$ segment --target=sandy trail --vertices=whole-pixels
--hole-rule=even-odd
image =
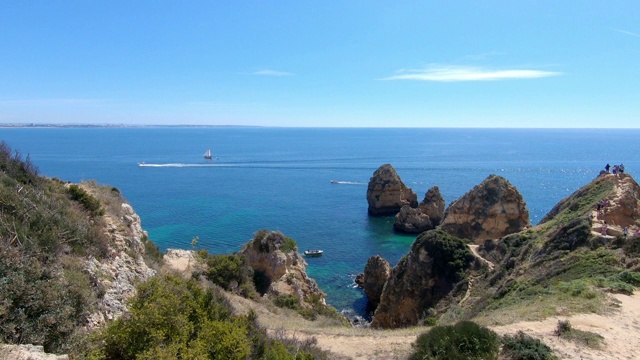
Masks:
[[[619,308],[606,315],[590,314],[580,314],[567,317],[559,317],[549,318],[542,321],[524,322],[501,326],[491,328],[501,334],[514,333],[520,330],[531,336],[541,339],[544,343],[551,347],[564,359],[581,359],[585,360],[594,359],[640,359],[640,292],[630,296],[618,294],[612,295],[619,303]],[[594,350],[578,344],[560,339],[553,334],[559,320],[569,320],[573,328],[596,333],[604,337],[606,346],[601,350]]]
[[[587,360],[608,359],[623,360],[640,359],[640,292],[630,296],[618,294],[612,295],[619,303],[619,308],[606,315],[590,314],[582,314],[549,318],[541,321],[529,321],[500,326],[489,327],[500,334],[514,334],[521,330],[530,336],[540,339],[554,350],[561,359],[576,359]],[[412,352],[411,345],[419,334],[425,332],[429,328],[415,328],[396,330],[348,329],[325,328],[299,330],[288,332],[299,338],[315,337],[320,348],[355,360],[376,359],[406,359]],[[569,320],[573,328],[596,333],[604,337],[604,347],[600,350],[592,349],[580,344],[560,339],[553,334],[559,320]]]

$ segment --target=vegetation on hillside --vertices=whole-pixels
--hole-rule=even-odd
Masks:
[[[543,220],[542,224],[528,230],[502,238],[497,241],[488,241],[481,249],[482,255],[497,264],[496,271],[492,273],[487,272],[474,286],[477,295],[459,318],[476,318],[487,323],[506,323],[521,319],[539,319],[554,315],[559,311],[568,312],[601,312],[606,308],[607,291],[630,294],[640,283],[640,262],[635,247],[638,241],[635,237],[619,238],[609,241],[591,233],[592,219],[588,216],[597,202],[612,195],[614,184],[606,179],[600,178],[579,190],[573,195],[559,203]]]
[[[433,327],[425,333],[419,335],[414,345],[414,352],[409,359],[414,360],[421,360],[425,359],[434,360],[464,360],[471,359],[484,360],[482,359],[491,360],[496,359],[500,348],[500,337],[493,331],[469,321],[462,321],[454,325],[440,326]]]
[[[265,330],[258,326],[254,314],[246,316],[233,316],[229,303],[218,287],[207,287],[193,279],[184,279],[179,276],[166,275],[156,277],[138,287],[137,295],[129,303],[129,314],[111,323],[94,338],[84,353],[79,353],[75,356],[93,359],[238,359],[292,359],[328,359],[328,355],[314,346],[313,342],[301,342],[290,340],[275,340],[268,337]]]
[[[104,292],[100,285],[91,280],[84,269],[84,258],[90,257],[105,259],[109,252],[109,237],[104,233],[105,226],[101,216],[109,201],[118,209],[123,201],[118,191],[113,188],[98,188],[97,184],[88,184],[97,196],[93,195],[76,185],[70,185],[58,180],[41,177],[33,164],[2,142],[0,146],[0,342],[18,344],[40,344],[49,352],[61,352],[67,350],[70,340],[80,327],[85,325],[87,316],[95,310],[96,301]]]
[[[206,265],[206,269],[201,274],[200,272],[194,273],[194,278],[202,275],[208,280],[227,291],[230,291],[249,299],[256,299],[260,297],[256,290],[255,279],[253,270],[248,265],[244,256],[237,254],[210,254],[205,250],[199,250],[197,253],[199,260]]]
[[[539,340],[531,337],[521,331],[514,335],[506,335],[501,337],[488,328],[469,321],[462,321],[451,325],[435,326],[418,336],[413,346],[414,351],[409,360],[464,360],[473,359],[480,360],[485,359],[492,360],[498,357],[513,360],[554,360],[558,359],[550,348]]]

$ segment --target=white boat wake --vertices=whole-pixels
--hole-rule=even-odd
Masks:
[[[362,182],[344,181],[335,180],[331,180],[332,185],[333,184],[346,185],[366,185],[366,183]]]
[[[206,164],[184,163],[165,163],[161,164],[147,163],[138,163],[138,167],[170,167],[174,168],[193,167],[219,167],[238,166],[233,164]]]

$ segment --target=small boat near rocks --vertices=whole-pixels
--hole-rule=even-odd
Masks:
[[[315,250],[306,250],[304,251],[304,255],[307,257],[317,257],[322,256],[323,252],[323,250],[317,249]]]

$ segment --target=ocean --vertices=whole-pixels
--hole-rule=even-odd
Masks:
[[[297,241],[300,249],[324,249],[323,257],[308,259],[308,272],[328,295],[327,302],[339,309],[353,309],[366,316],[366,301],[362,291],[353,287],[353,277],[363,270],[368,257],[379,254],[394,265],[408,250],[416,236],[393,233],[393,217],[368,217],[366,193],[369,179],[378,167],[387,163],[393,165],[403,182],[417,193],[420,201],[431,186],[438,185],[447,204],[463,195],[491,174],[503,176],[519,190],[527,203],[532,223],[536,224],[559,201],[595,178],[606,164],[624,164],[627,172],[635,177],[640,166],[640,130],[578,129],[438,129],[212,127],[73,128],[0,128],[0,139],[32,160],[43,175],[73,182],[88,180],[117,187],[141,217],[143,227],[161,248],[190,248],[194,236],[200,238],[197,246],[213,253],[231,253],[237,251],[260,229],[278,230]],[[202,155],[210,148],[215,160],[205,160]]]

